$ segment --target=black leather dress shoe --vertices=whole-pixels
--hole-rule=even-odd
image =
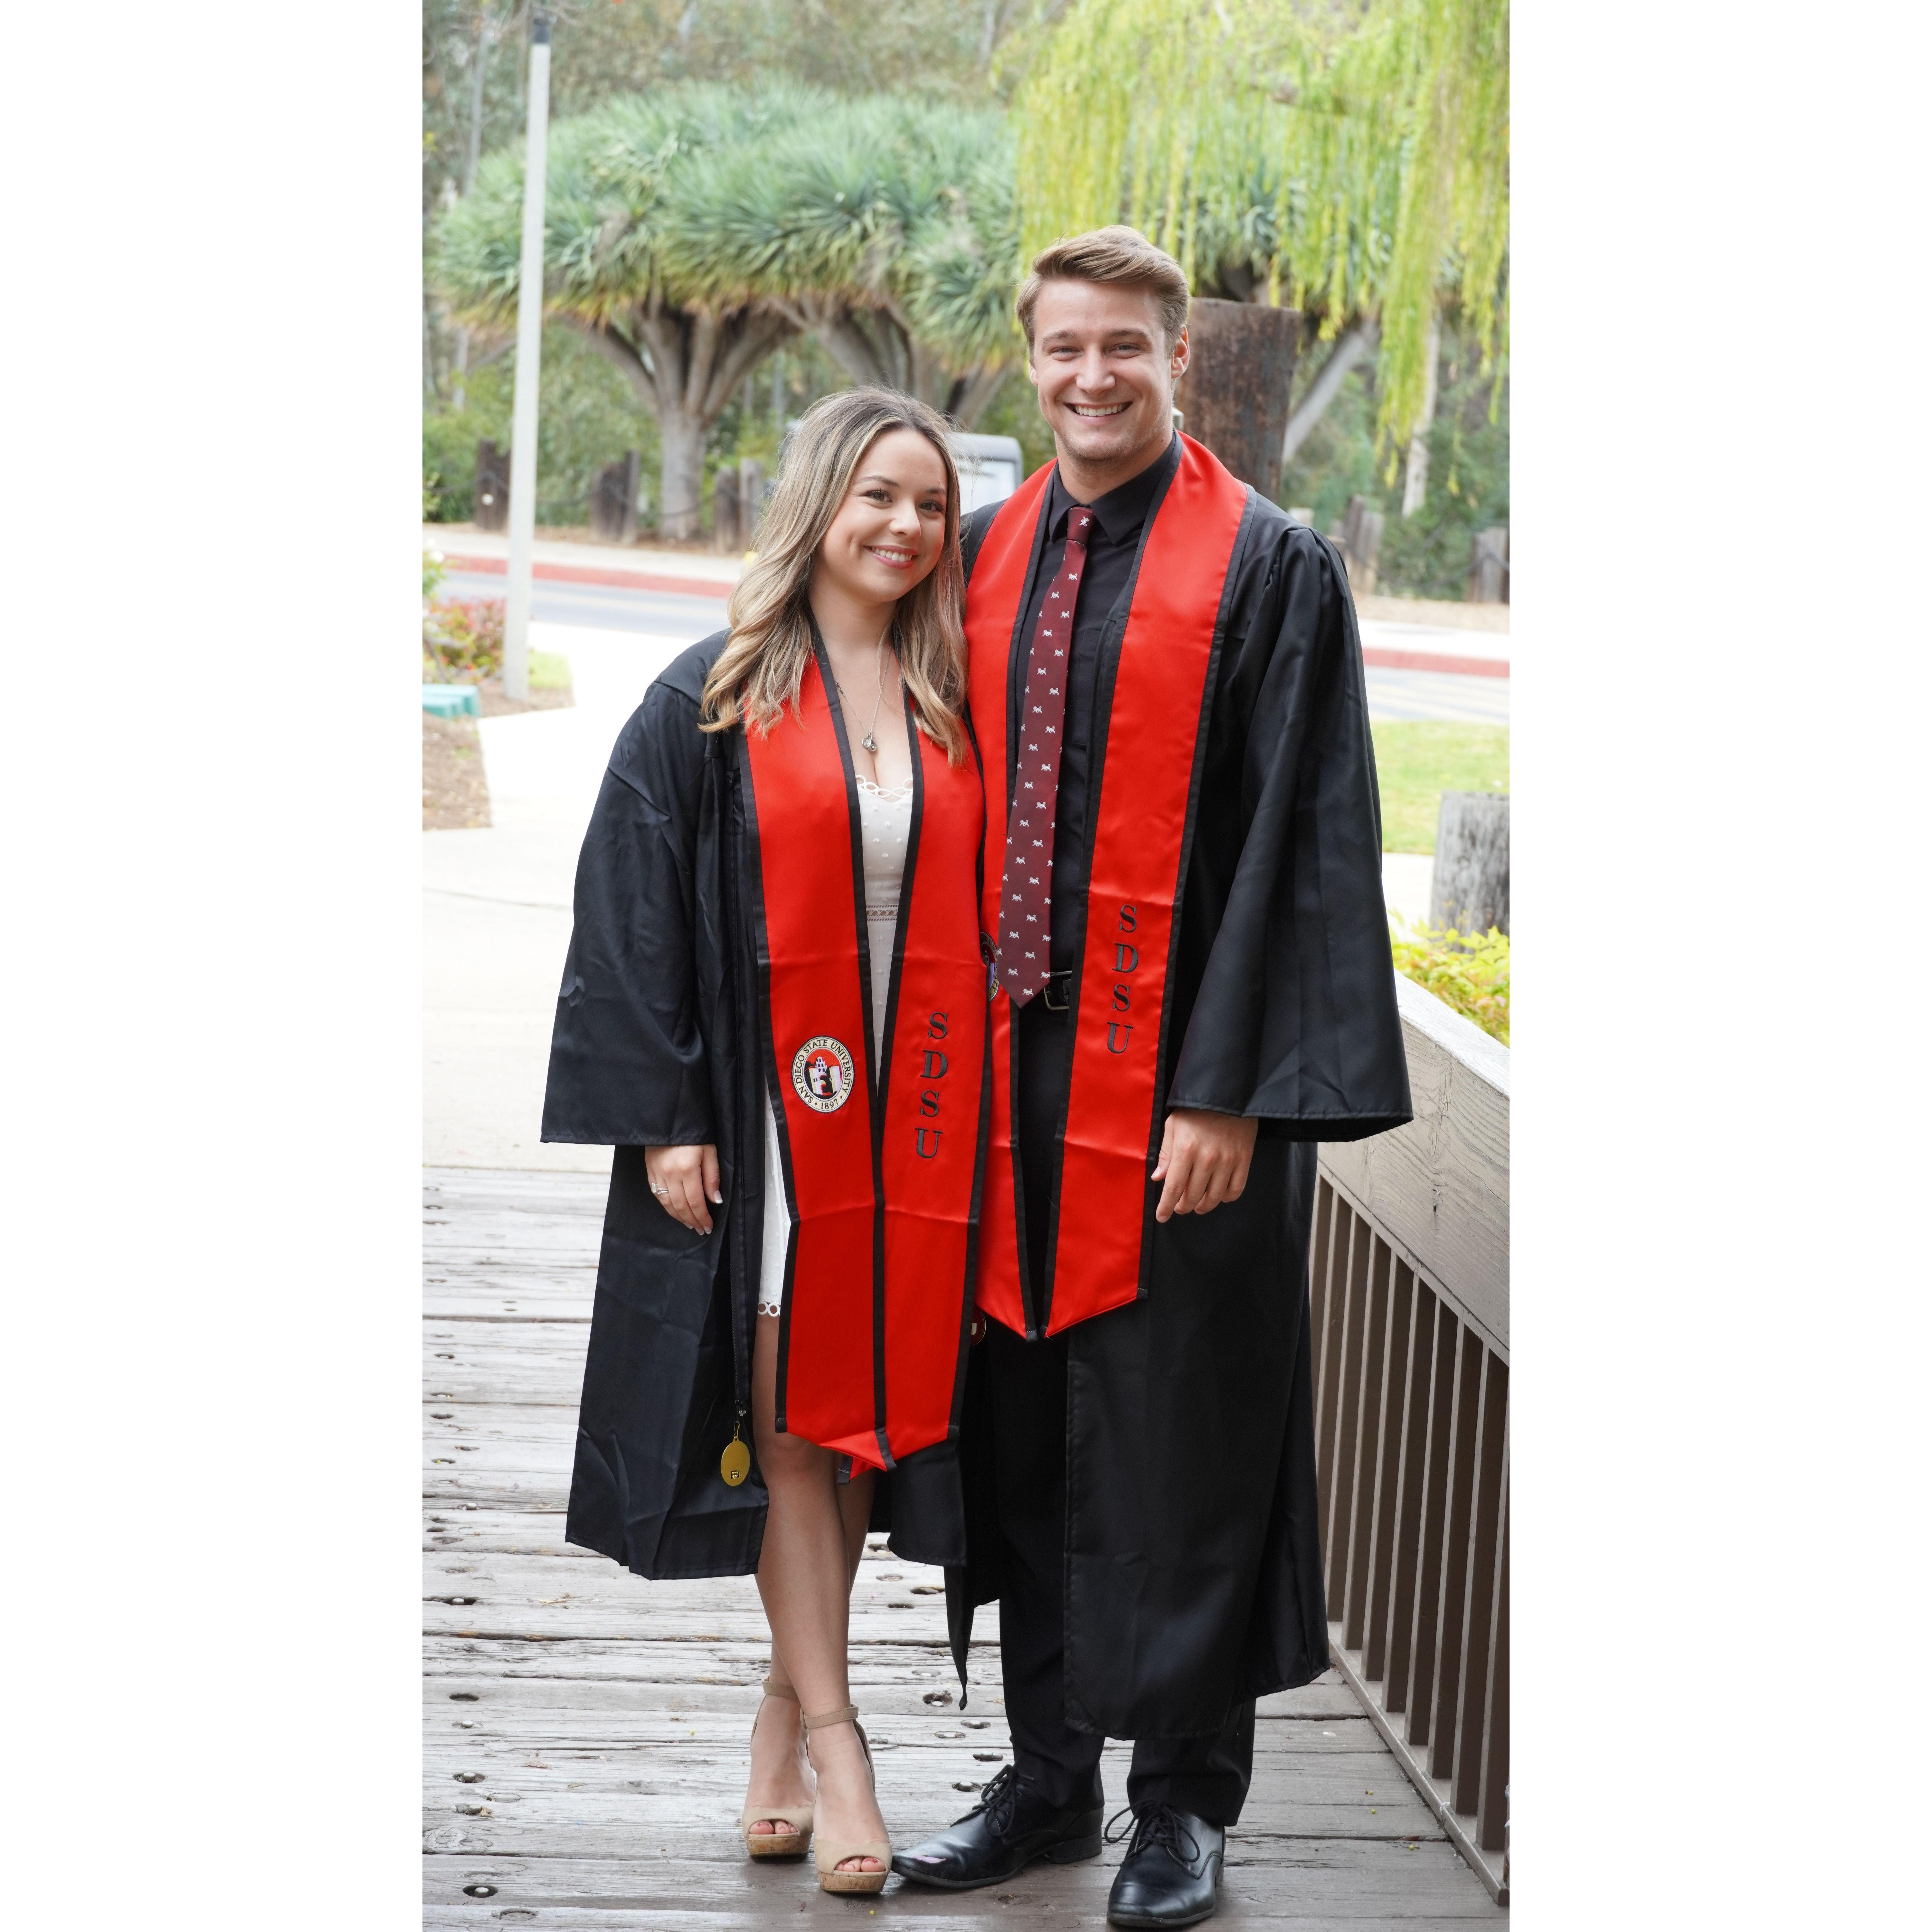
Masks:
[[[1055,1808],[1010,1765],[985,1786],[979,1804],[944,1833],[894,1855],[892,1869],[910,1881],[944,1889],[967,1890],[1009,1880],[1040,1858],[1063,1864],[1097,1856],[1102,1847],[1102,1806]]]
[[[1174,1928],[1192,1925],[1210,1917],[1216,1909],[1225,1852],[1225,1830],[1190,1814],[1162,1804],[1136,1814],[1127,1852],[1109,1891],[1108,1922],[1121,1926]]]

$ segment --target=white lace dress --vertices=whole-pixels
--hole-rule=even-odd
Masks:
[[[886,1001],[895,944],[911,818],[912,785],[886,792],[861,776],[856,781],[860,800],[867,935],[869,946],[874,1058],[882,1052]],[[780,1151],[770,1094],[767,1090],[764,1108],[764,1205],[758,1303],[760,1314],[778,1314],[782,1305],[785,1258],[790,1223],[785,1203]]]

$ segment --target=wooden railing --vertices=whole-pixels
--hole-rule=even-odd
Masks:
[[[1416,1118],[1408,1126],[1362,1142],[1322,1148],[1311,1264],[1318,1466],[1332,1658],[1424,1797],[1499,1902],[1508,1900],[1508,1052],[1410,981],[1397,980]]]

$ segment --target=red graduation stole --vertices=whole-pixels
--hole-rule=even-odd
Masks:
[[[805,672],[796,716],[742,735],[752,808],[762,1048],[783,1156],[783,1198],[792,1218],[776,1392],[778,1427],[878,1468],[947,1438],[957,1421],[977,1206],[986,1002],[974,896],[985,807],[975,762],[956,767],[907,719],[914,754],[913,817],[891,984],[870,985],[858,800],[845,732],[816,656]],[[886,1006],[885,1048],[874,1066],[869,1014],[875,1001]]]
[[[1072,1041],[1046,1282],[1025,1282],[1015,1137],[1016,1037],[1010,999],[1000,992],[991,999],[992,1123],[975,1295],[982,1310],[1017,1333],[1049,1335],[1138,1298],[1158,1192],[1149,1183],[1164,1124],[1156,1106],[1156,1074],[1166,1044],[1168,980],[1223,589],[1249,491],[1203,446],[1184,435],[1179,466],[1144,536],[1103,736],[1105,765],[1089,801],[1090,856],[1084,944],[1069,992]],[[1052,466],[1030,477],[994,517],[976,558],[967,602],[970,712],[987,778],[982,928],[997,944],[1012,764],[1008,740],[1010,660],[1028,644],[1016,634]]]

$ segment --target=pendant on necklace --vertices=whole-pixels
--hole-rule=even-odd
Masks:
[[[874,736],[869,732],[861,741],[862,748],[871,753],[875,754],[878,749],[878,743]]]

